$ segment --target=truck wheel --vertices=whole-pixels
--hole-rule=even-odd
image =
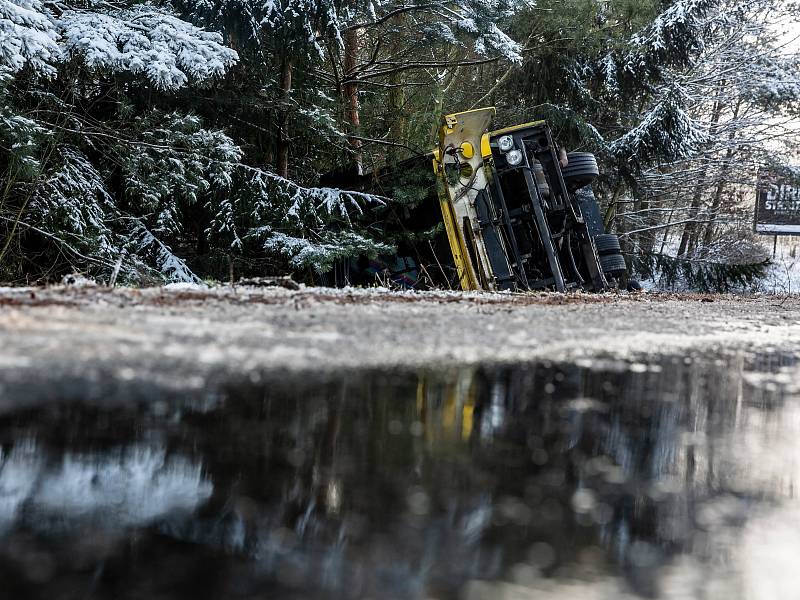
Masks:
[[[566,169],[579,166],[596,166],[597,164],[596,158],[593,153],[585,152],[571,152],[567,154],[568,162]]]
[[[565,178],[573,177],[579,175],[592,175],[596,177],[599,175],[599,168],[594,160],[590,161],[583,161],[575,163],[570,162],[568,166],[562,169],[562,173]]]
[[[573,190],[589,185],[599,174],[599,170],[595,156],[591,153],[574,152],[567,154],[569,162],[567,166],[562,169],[562,173],[565,183]]]
[[[627,271],[627,266],[622,255],[618,254],[614,254],[600,257],[600,262],[603,272],[613,277],[618,277],[624,275]]]
[[[610,234],[601,234],[594,238],[596,248],[599,255],[604,256],[615,254],[619,254],[621,250],[619,239],[616,235]]]

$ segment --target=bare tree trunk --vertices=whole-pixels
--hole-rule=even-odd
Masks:
[[[707,169],[705,169],[699,179],[691,205],[689,215],[689,221],[685,224],[678,252],[679,257],[684,256],[689,252],[694,249],[697,239],[697,225],[696,221],[699,214],[703,193],[703,188],[708,178]],[[726,83],[723,79],[719,86],[717,96],[712,111],[712,115],[710,123],[709,133],[712,140],[715,135],[722,113],[724,107],[720,98]]]
[[[389,82],[392,87],[388,90],[387,101],[388,141],[403,145],[406,141],[407,125],[405,114],[405,107],[406,97],[403,85],[404,75],[400,72],[394,72],[389,77]],[[399,159],[400,146],[388,146],[387,159],[388,163],[394,163]],[[397,28],[404,28],[407,24],[406,15],[402,14],[397,17]]]
[[[691,233],[689,238],[687,250],[687,256],[694,256],[696,250],[698,246],[699,236],[700,231],[698,223],[694,222],[687,225],[692,225]]]
[[[344,47],[343,74],[346,82],[343,87],[343,91],[345,98],[345,114],[346,120],[349,125],[351,135],[355,136],[360,128],[359,97],[359,89],[356,70],[358,57],[360,29],[348,29],[344,35]],[[359,175],[363,174],[363,159],[361,150],[362,146],[361,141],[355,137],[350,137],[349,142]]]
[[[614,225],[617,218],[618,206],[619,199],[623,190],[623,184],[620,180],[613,194],[612,199],[605,213],[603,221],[604,221],[604,228],[606,231],[610,231],[614,230]]]
[[[697,184],[688,215],[690,221],[685,224],[684,227],[677,255],[680,257],[686,255],[691,248],[694,235],[696,229],[696,225],[695,221],[699,213],[699,209],[701,204],[705,179],[705,173],[703,173],[700,180]]]
[[[288,177],[289,156],[290,138],[289,134],[290,122],[290,113],[288,105],[292,89],[293,63],[292,59],[287,57],[284,62],[281,69],[281,83],[280,87],[283,104],[279,117],[279,133],[276,156],[276,169],[279,176],[286,178]]]
[[[649,254],[654,252],[657,241],[658,234],[655,232],[643,232],[637,236],[635,245],[640,253]],[[651,227],[659,224],[658,217],[650,212],[652,204],[650,197],[646,197],[641,200],[640,209],[644,215],[643,224],[646,227]]]
[[[664,228],[663,234],[659,251],[659,254],[664,254],[668,240],[669,240],[669,234],[671,230],[671,225],[673,218],[676,206],[679,201],[680,197],[677,197],[674,201],[666,222],[666,226]]]
[[[713,198],[709,216],[709,221],[706,227],[703,239],[702,250],[704,253],[713,240],[716,224],[717,215],[722,202],[723,194],[726,184],[726,180],[730,167],[734,152],[733,146],[731,145],[726,152],[719,178],[718,184]],[[741,98],[737,103],[733,113],[733,119],[737,119],[740,113],[742,102]],[[736,136],[735,130],[729,134],[729,140],[732,144]]]
[[[702,252],[705,254],[713,239],[716,217],[720,207],[726,182],[724,178],[727,173],[728,168],[727,161],[722,170],[713,198],[709,215],[709,220],[706,226],[702,243]],[[732,150],[728,149],[726,161],[732,156]]]
[[[389,121],[389,141],[401,144],[405,143],[406,127],[406,123],[404,114],[405,94],[402,84],[402,77],[400,73],[395,73],[390,76],[389,82],[395,87],[390,88],[387,99],[387,117]],[[398,158],[399,146],[389,146],[387,156],[389,163],[394,163]]]

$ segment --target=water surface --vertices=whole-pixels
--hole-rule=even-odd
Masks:
[[[794,571],[800,540],[800,507],[794,494],[800,471],[800,425],[795,358],[781,354],[711,356],[670,357],[654,362],[591,361],[584,364],[539,364],[493,370],[469,369],[440,372],[354,373],[231,386],[200,401],[105,407],[97,404],[55,404],[0,416],[0,598],[192,599],[321,598],[427,599],[564,598],[795,598]]]

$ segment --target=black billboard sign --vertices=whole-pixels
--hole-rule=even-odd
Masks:
[[[774,235],[800,235],[800,185],[788,182],[784,179],[774,174],[760,174],[758,182],[755,221],[755,231],[758,233]]]

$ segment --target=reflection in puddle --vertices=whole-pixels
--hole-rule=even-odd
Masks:
[[[113,452],[102,456],[66,455],[58,468],[43,476],[31,501],[32,521],[54,516],[68,524],[86,518],[97,519],[109,526],[123,527],[144,526],[159,518],[175,513],[190,512],[211,495],[212,485],[202,478],[199,465],[194,465],[179,456],[167,460],[165,450],[138,446],[133,446],[115,456]]]
[[[24,439],[17,442],[9,453],[0,451],[0,534],[5,533],[16,521],[24,501],[31,496],[40,470],[40,461],[34,444]]]
[[[32,442],[24,441],[12,449],[8,456],[0,456],[0,528],[7,529],[18,520],[24,520],[28,526],[48,532],[61,527],[69,529],[82,526],[85,519],[112,528],[145,526],[158,519],[176,513],[190,513],[211,496],[212,484],[202,477],[200,468],[179,457],[167,458],[164,450],[135,445],[125,450],[100,454],[66,454],[58,465],[48,466]]]
[[[546,364],[488,372],[472,370],[419,374],[351,374],[322,382],[305,380],[230,388],[215,405],[102,409],[92,406],[57,406],[0,418],[0,578],[17,597],[48,598],[482,598],[779,598],[794,594],[793,562],[800,539],[800,506],[793,496],[800,472],[800,409],[796,405],[797,370],[791,356],[732,356],[716,360],[675,358],[655,364],[604,362],[569,365]]]

